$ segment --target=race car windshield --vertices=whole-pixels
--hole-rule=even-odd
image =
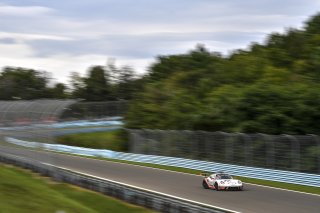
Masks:
[[[217,178],[221,179],[231,179],[233,178],[229,175],[222,175]]]

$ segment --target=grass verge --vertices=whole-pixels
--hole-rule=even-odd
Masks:
[[[121,152],[127,151],[128,142],[127,133],[122,129],[118,129],[120,130],[117,130],[102,132],[81,133],[61,136],[60,136],[56,138],[56,143],[61,144],[75,146],[88,148],[99,149],[107,149],[115,151],[123,151]]]
[[[49,212],[58,213],[56,212],[80,213],[84,212],[88,213],[111,212],[119,212],[148,213],[153,211],[140,207],[131,205],[107,196],[67,184],[52,182],[48,178],[44,178],[27,171],[3,164],[0,164],[0,213],[22,213],[45,212]]]

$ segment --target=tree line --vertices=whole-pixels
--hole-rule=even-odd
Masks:
[[[264,44],[252,43],[246,50],[237,50],[227,56],[207,50],[204,46],[199,45],[193,50],[185,54],[165,56],[158,57],[157,62],[153,64],[145,80],[143,91],[133,100],[127,117],[129,128],[170,129],[183,129],[216,131],[279,134],[320,134],[320,19],[320,14],[312,17],[307,21],[302,29],[287,29],[284,34],[274,33],[268,36]]]
[[[5,68],[0,75],[0,100],[48,98],[78,98],[88,101],[123,100],[131,100],[129,110],[126,117],[128,128],[173,129],[180,129],[253,133],[258,132],[273,134],[320,134],[320,13],[308,19],[302,29],[287,29],[285,33],[271,33],[262,44],[253,43],[243,50],[239,49],[226,56],[210,51],[203,45],[199,45],[194,49],[184,54],[161,56],[157,57],[157,61],[150,66],[148,73],[140,77],[135,76],[133,70],[129,67],[116,67],[112,62],[105,66],[94,66],[89,69],[86,77],[82,77],[77,73],[73,73],[71,77],[71,92],[61,82],[49,88],[45,73],[33,70],[21,68]]]
[[[133,69],[127,66],[121,67],[116,67],[114,63],[110,63],[106,66],[93,66],[88,69],[86,76],[82,76],[77,72],[72,72],[70,79],[70,83],[68,86],[62,83],[57,83],[53,85],[50,85],[50,77],[48,72],[18,67],[5,67],[0,74],[0,100],[29,100],[46,98],[47,99],[80,99],[86,101],[103,101],[126,100],[130,100],[138,87],[139,89],[141,79],[137,78],[134,73]]]

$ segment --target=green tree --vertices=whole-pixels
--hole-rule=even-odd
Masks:
[[[137,85],[133,84],[135,83],[134,72],[132,68],[127,66],[125,66],[121,68],[116,70],[117,74],[116,72],[115,80],[116,80],[114,88],[115,92],[115,95],[117,99],[128,100],[132,99],[134,93],[136,92],[135,87]]]
[[[69,97],[67,93],[67,89],[69,89],[65,86],[67,85],[65,85],[61,83],[56,83],[58,84],[55,84],[53,88],[50,88],[48,89],[50,94],[51,94],[51,98],[58,99],[65,99]]]
[[[113,100],[110,87],[109,77],[106,72],[103,66],[94,66],[89,69],[88,73],[88,77],[84,80],[85,84],[85,100],[88,101],[100,101]]]
[[[51,96],[47,92],[47,88],[48,78],[45,72],[42,72],[31,69],[10,67],[5,67],[0,75],[0,100],[10,100],[21,99],[28,100],[32,99],[47,98]]]
[[[313,16],[306,22],[305,26],[305,30],[307,34],[315,35],[320,34],[320,11],[319,13]]]
[[[70,76],[70,82],[72,90],[71,95],[72,98],[79,99],[85,99],[85,82],[85,78],[81,77],[79,73],[77,72],[72,72]]]
[[[308,20],[303,30],[289,29],[284,33],[274,33],[268,36],[263,44],[252,43],[246,50],[237,50],[226,56],[211,52],[200,44],[194,49],[185,54],[164,56],[159,56],[156,62],[150,67],[150,71],[144,79],[143,90],[132,100],[127,119],[128,128],[190,129],[199,129],[213,131],[226,131],[259,132],[273,134],[320,134],[319,125],[320,88],[319,84],[320,78],[320,32],[319,27],[320,13]]]

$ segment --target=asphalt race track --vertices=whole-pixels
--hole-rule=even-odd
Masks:
[[[243,191],[222,191],[206,190],[202,188],[202,177],[198,176],[144,167],[85,158],[68,155],[14,148],[10,147],[0,146],[0,151],[7,153],[37,160],[73,170],[76,171],[117,181],[147,189],[156,191],[172,195],[191,200],[216,206],[236,211],[248,213],[274,213],[278,212],[285,213],[316,213],[320,212],[320,196],[275,189],[253,185],[245,184]]]

